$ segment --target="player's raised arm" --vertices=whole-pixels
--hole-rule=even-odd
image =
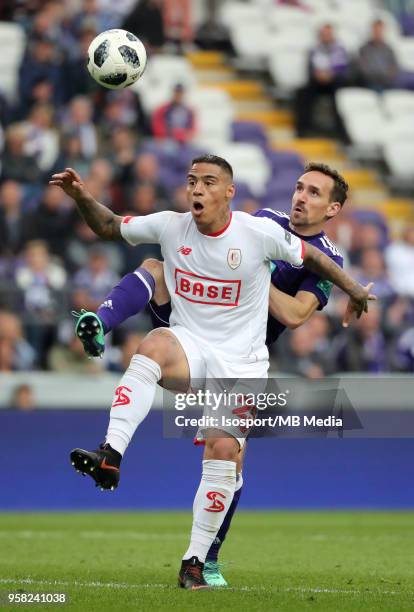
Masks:
[[[105,240],[118,240],[122,238],[120,229],[122,220],[121,216],[116,215],[104,205],[95,200],[85,187],[80,176],[71,168],[66,168],[63,172],[54,174],[48,184],[56,185],[62,188],[65,193],[75,200],[79,213],[92,230],[101,238]]]
[[[318,298],[312,293],[307,291],[299,291],[295,296],[291,296],[278,289],[275,285],[271,284],[269,295],[269,314],[290,329],[295,329],[304,323],[309,319],[319,306]]]
[[[371,284],[364,287],[361,285],[340,268],[334,261],[317,248],[306,242],[302,242],[303,250],[303,265],[308,269],[321,277],[332,282],[350,296],[351,302],[350,310],[356,314],[358,319],[363,313],[368,311],[368,301],[376,299],[374,295],[370,294]]]

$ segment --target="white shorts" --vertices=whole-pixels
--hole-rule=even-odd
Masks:
[[[254,387],[256,393],[263,391],[266,385],[269,365],[267,347],[263,348],[260,352],[245,358],[229,359],[224,355],[181,326],[175,326],[168,328],[178,339],[186,355],[190,372],[190,388],[192,392],[201,389],[205,390],[207,380],[208,389],[219,394],[223,389],[222,379],[231,379],[238,382],[230,389],[225,390],[234,394],[241,394],[251,392]],[[220,424],[217,428],[237,439],[241,448],[243,447],[247,434],[243,427],[239,428],[231,425]],[[203,416],[217,416],[217,413],[206,407]],[[197,439],[202,440],[206,436],[202,434],[207,430],[200,429],[197,435]],[[240,409],[240,404],[225,409],[231,416],[232,408]],[[243,379],[255,379],[250,383]],[[245,418],[251,415],[246,413]]]

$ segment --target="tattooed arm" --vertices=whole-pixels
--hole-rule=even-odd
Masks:
[[[368,311],[368,300],[375,300],[375,296],[369,293],[374,283],[370,283],[365,288],[352,278],[339,266],[319,249],[304,241],[304,259],[303,263],[305,267],[322,278],[332,282],[350,296],[350,305],[348,306],[349,314],[355,313],[358,319],[363,313]]]
[[[115,214],[105,206],[94,199],[90,193],[86,190],[81,178],[72,168],[66,168],[64,172],[54,174],[48,184],[56,185],[62,188],[64,192],[75,200],[78,210],[80,214],[91,229],[101,238],[105,240],[118,240],[122,238],[120,230],[122,217]]]

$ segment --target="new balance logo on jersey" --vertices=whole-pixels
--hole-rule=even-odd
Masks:
[[[189,255],[192,251],[192,249],[188,247],[182,246],[176,250],[179,252],[183,254],[184,255]]]
[[[115,391],[115,398],[113,404],[112,402],[112,407],[115,407],[130,404],[131,400],[128,396],[124,391],[131,393],[132,391],[131,389],[125,386],[119,386]]]
[[[175,273],[176,285],[175,293],[188,301],[197,303],[231,307],[238,306],[241,286],[241,280],[226,280],[209,278],[194,274],[177,268]]]
[[[112,300],[105,300],[101,305],[101,307],[104,307],[112,310],[113,309],[113,305]]]
[[[213,502],[211,505],[205,508],[204,509],[209,512],[221,512],[223,511],[225,507],[223,503],[218,499],[216,498],[220,497],[224,499],[226,499],[225,495],[219,492],[215,491],[209,491],[206,495],[207,498]]]

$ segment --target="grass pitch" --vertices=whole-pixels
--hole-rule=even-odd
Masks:
[[[2,514],[0,529],[0,609],[16,609],[16,605],[4,605],[6,594],[20,589],[29,593],[68,593],[69,603],[64,605],[30,604],[29,608],[104,612],[129,610],[208,611],[234,610],[243,611],[302,610],[397,611],[414,609],[414,513],[346,512],[238,512],[222,552],[223,572],[231,587],[227,589],[190,593],[177,588],[176,579],[181,556],[187,547],[191,520],[190,513],[155,512],[151,513],[84,513]]]

